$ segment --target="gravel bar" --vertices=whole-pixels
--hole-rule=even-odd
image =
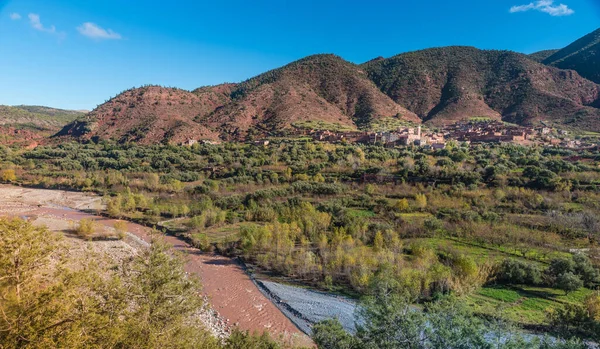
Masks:
[[[355,332],[355,318],[356,302],[348,298],[316,291],[277,283],[269,281],[255,280],[259,287],[296,326],[308,335],[312,334],[311,328],[313,324],[328,319],[337,318],[345,329],[353,333]]]

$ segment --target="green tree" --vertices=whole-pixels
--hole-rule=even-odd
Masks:
[[[348,333],[337,319],[325,320],[313,326],[312,331],[313,332],[312,337],[319,349],[356,349],[361,348],[360,344],[357,338]]]
[[[565,291],[565,294],[577,290],[583,286],[583,282],[580,277],[570,272],[566,272],[558,276],[556,280],[556,287],[560,289]]]
[[[131,280],[131,285],[127,293],[128,299],[136,299],[136,306],[128,316],[129,333],[126,342],[126,347],[134,347],[144,342],[151,348],[167,347],[189,348],[200,347],[208,338],[206,333],[198,330],[198,326],[190,326],[191,317],[202,305],[202,300],[199,294],[200,286],[198,279],[186,274],[183,267],[185,262],[180,256],[174,255],[170,247],[159,239],[154,238],[151,246],[140,254],[126,267],[125,272]]]

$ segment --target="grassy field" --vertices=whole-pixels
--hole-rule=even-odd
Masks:
[[[468,297],[468,302],[473,308],[475,312],[486,315],[498,316],[525,325],[544,324],[548,324],[547,314],[550,309],[554,309],[568,303],[579,304],[593,291],[585,288],[566,294],[562,291],[550,288],[526,286],[514,285],[516,286],[487,286],[482,288],[476,293]]]

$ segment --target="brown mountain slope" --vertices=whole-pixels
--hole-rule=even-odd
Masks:
[[[362,66],[378,87],[400,105],[404,105],[424,120],[434,124],[444,124],[472,117],[483,116],[526,125],[530,125],[542,120],[578,127],[600,130],[600,110],[594,107],[600,98],[600,86],[583,78],[573,71],[565,71],[540,64],[521,54],[505,51],[485,51],[470,47],[446,47],[407,53],[383,60],[368,62]]]
[[[543,63],[563,69],[571,69],[577,71],[581,76],[600,84],[600,29],[597,30],[579,39],[568,46],[545,59]]]
[[[96,138],[101,139],[113,139],[121,142],[134,141],[144,144],[151,144],[163,142],[178,143],[191,139],[218,139],[217,133],[194,121],[196,117],[209,113],[223,104],[219,97],[217,92],[213,93],[207,89],[202,89],[194,93],[177,89],[154,86],[149,86],[126,91],[95,109],[84,117],[66,126],[55,136],[72,136],[84,139]]]
[[[242,138],[250,130],[261,133],[277,132],[299,121],[321,121],[343,125],[365,127],[371,120],[382,117],[400,117],[407,120],[420,121],[416,115],[397,104],[379,90],[359,67],[333,55],[317,55],[311,56],[283,67],[260,75],[237,85],[231,94],[233,101],[208,116],[198,119],[225,133],[226,138]]]

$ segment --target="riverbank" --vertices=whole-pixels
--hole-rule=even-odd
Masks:
[[[210,306],[199,314],[209,329],[218,337],[226,336],[229,330],[235,326],[243,330],[260,333],[267,331],[274,336],[280,336],[283,341],[303,345],[312,345],[312,340],[301,331],[266,297],[257,288],[246,274],[240,265],[230,258],[217,255],[203,253],[174,236],[164,236],[165,241],[172,245],[174,250],[184,253],[187,258],[186,271],[200,276],[203,286],[202,293],[207,299]],[[117,220],[86,213],[104,209],[101,198],[93,194],[39,189],[24,188],[0,184],[0,216],[22,217],[32,220],[35,224],[46,225],[50,230],[64,233],[69,243],[71,253],[88,253],[92,250],[100,254],[107,254],[113,259],[126,258],[151,240],[151,230],[138,224],[127,223],[127,237],[122,240],[96,241],[84,241],[71,234],[75,223],[83,219],[95,220],[102,229],[111,231]]]

